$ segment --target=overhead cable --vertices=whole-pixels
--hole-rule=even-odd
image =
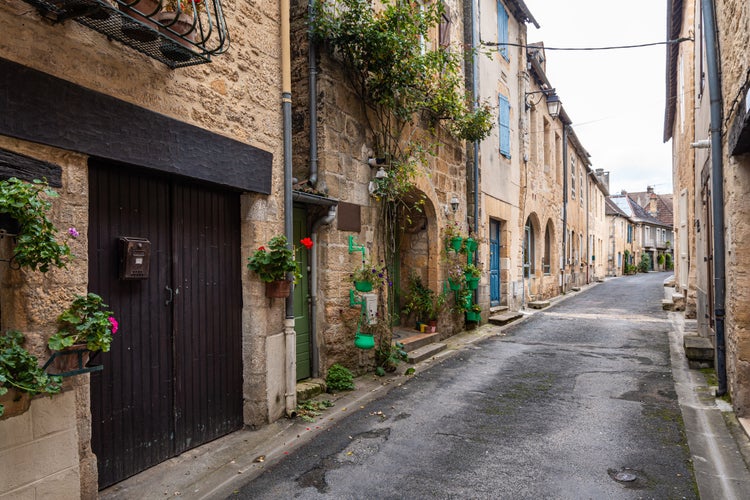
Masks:
[[[510,42],[489,42],[481,41],[480,44],[487,46],[505,46],[520,47],[528,49],[542,49],[546,51],[587,51],[608,50],[625,49],[638,48],[661,45],[667,45],[678,44],[687,41],[694,41],[693,37],[682,37],[677,39],[658,42],[654,42],[639,44],[613,46],[591,47],[550,47],[538,45],[519,44]]]

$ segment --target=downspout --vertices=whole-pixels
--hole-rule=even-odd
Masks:
[[[291,62],[290,39],[290,5],[289,0],[281,0],[280,8],[281,20],[281,49],[282,83],[283,145],[284,181],[284,226],[289,248],[293,251],[293,218],[292,181],[292,145],[291,122]],[[293,292],[286,298],[286,309],[284,325],[285,355],[285,408],[287,416],[293,416],[296,411],[296,344],[294,325],[294,306],[293,299]]]
[[[479,232],[479,204],[480,200],[479,191],[479,164],[478,160],[479,150],[479,141],[473,141],[473,169],[474,201],[474,231],[478,236]],[[472,61],[472,79],[473,109],[476,110],[478,106],[479,95],[478,82],[478,75],[479,67],[477,54],[473,52]],[[472,53],[477,46],[478,40],[477,31],[476,14],[477,0],[471,0],[471,28]],[[478,289],[474,291],[474,303],[478,303],[479,293]],[[474,257],[474,262],[478,262],[478,244]]]
[[[337,209],[336,206],[331,206],[327,215],[316,220],[312,227],[311,233],[311,237],[313,244],[311,251],[311,343],[312,367],[312,375],[315,379],[320,376],[319,355],[317,337],[317,292],[318,288],[317,284],[318,280],[317,265],[318,231],[321,226],[331,224],[335,218]]]
[[[718,58],[718,44],[714,5],[712,0],[702,0],[703,16],[705,27],[706,55],[710,102],[710,132],[712,168],[711,172],[712,184],[713,243],[714,305],[716,344],[716,368],[718,383],[717,396],[724,396],[727,391],[726,351],[725,340],[725,251],[724,193],[723,158],[721,131],[722,117],[722,100],[720,74]]]
[[[567,239],[567,214],[568,192],[568,178],[567,174],[568,168],[568,125],[563,122],[563,199],[563,211],[562,244],[562,252],[561,283],[562,293],[566,293],[566,288],[565,271],[567,263],[567,255],[566,251]]]
[[[308,0],[308,17],[309,21],[308,34],[308,59],[309,75],[308,79],[309,87],[309,117],[310,121],[309,128],[309,153],[310,157],[309,172],[309,183],[315,188],[318,182],[318,155],[317,132],[317,66],[316,57],[317,59],[316,45],[313,38],[313,28],[315,20],[314,9],[314,0]]]

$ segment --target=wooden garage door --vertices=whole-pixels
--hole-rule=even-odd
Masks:
[[[110,352],[97,355],[104,368],[91,376],[92,445],[98,460],[100,489],[110,485],[180,453],[242,427],[241,316],[241,269],[239,215],[239,195],[152,175],[124,167],[114,168],[92,162],[90,173],[89,290],[102,295],[121,323]],[[118,241],[121,236],[147,238],[151,244],[150,269],[148,279],[120,280]]]

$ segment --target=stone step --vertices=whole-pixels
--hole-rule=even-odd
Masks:
[[[570,289],[575,292],[579,292],[581,289],[581,288],[577,286],[574,286]]]
[[[547,307],[551,304],[549,300],[536,300],[538,301],[533,301],[528,303],[529,307],[533,308],[534,309],[542,309]]]
[[[394,329],[393,341],[401,343],[404,345],[404,351],[409,352],[415,350],[439,340],[439,332],[431,333],[418,333],[414,330]]]
[[[519,312],[515,311],[516,312],[507,312],[490,316],[488,320],[490,324],[502,326],[514,321],[519,318],[523,316],[523,314]]]
[[[296,396],[298,401],[305,401],[311,399],[320,394],[324,393],[326,390],[326,384],[324,380],[320,379],[308,379],[297,382],[296,387]]]
[[[499,314],[505,312],[509,310],[509,306],[495,306],[490,308],[490,314],[492,315]]]
[[[714,348],[710,340],[707,338],[695,335],[684,335],[683,342],[686,357],[691,360],[706,361],[713,361],[714,357]]]
[[[432,343],[408,352],[408,362],[412,364],[417,363],[434,355],[446,349],[447,344],[443,343]]]

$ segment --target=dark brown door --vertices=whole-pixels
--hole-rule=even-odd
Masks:
[[[121,324],[109,353],[100,353],[94,361],[104,365],[104,369],[91,375],[92,445],[98,460],[99,486],[103,488],[194,447],[242,427],[241,312],[241,268],[238,194],[150,175],[125,167],[114,168],[92,162],[90,168],[89,290],[102,296]],[[142,280],[119,280],[118,238],[122,236],[147,238],[151,243],[150,277]]]

